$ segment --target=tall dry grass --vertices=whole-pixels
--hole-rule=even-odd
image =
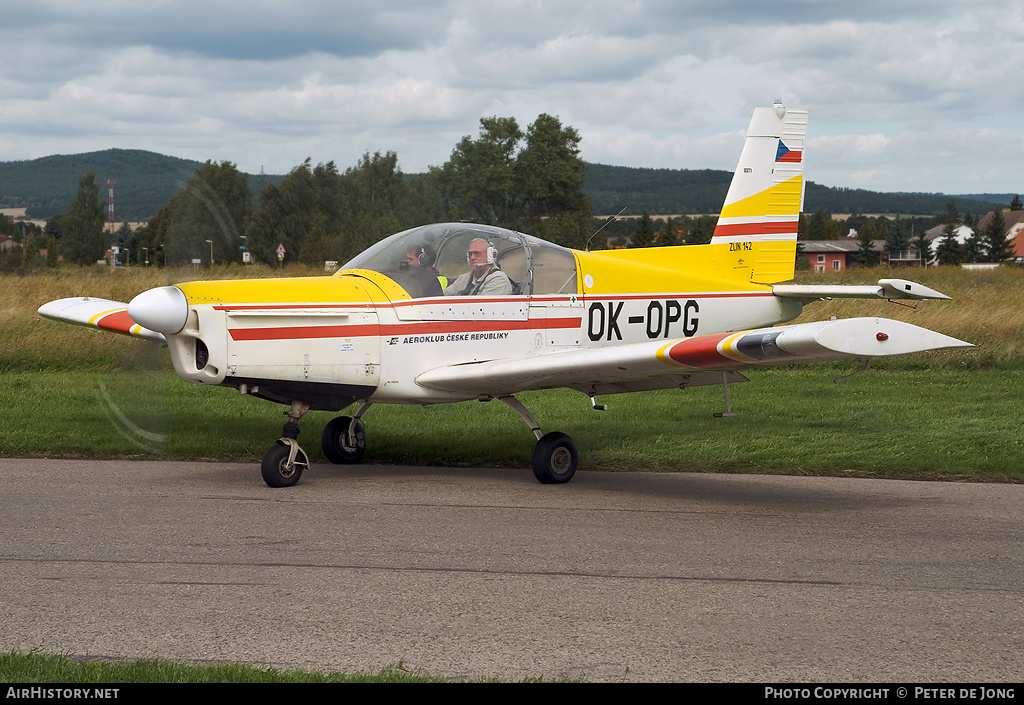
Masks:
[[[56,299],[79,296],[91,296],[123,302],[150,288],[197,279],[225,279],[279,276],[310,276],[324,273],[311,268],[295,266],[284,269],[256,266],[243,267],[236,265],[209,269],[179,268],[120,268],[63,266],[54,270],[43,270],[28,274],[0,274],[0,370],[16,370],[58,369],[74,366],[89,369],[122,369],[153,345],[143,341],[83,327],[63,324],[42,318],[36,311],[42,304]]]
[[[66,267],[27,275],[0,274],[0,370],[60,369],[71,365],[91,369],[121,369],[142,353],[147,343],[76,326],[63,325],[40,317],[36,309],[48,301],[71,296],[95,296],[125,302],[146,289],[187,280],[322,275],[322,271],[294,266],[284,269],[233,266],[206,269],[111,269]],[[1005,267],[987,271],[970,271],[952,267],[914,269],[880,267],[849,270],[841,273],[800,273],[797,284],[867,284],[882,278],[903,278],[916,281],[951,296],[953,301],[924,301],[914,307],[874,300],[836,300],[809,304],[797,322],[861,316],[879,316],[909,322],[976,344],[976,349],[929,356],[926,365],[986,367],[1015,366],[1024,361],[1024,268]]]
[[[976,349],[951,351],[937,356],[943,363],[981,367],[1016,365],[1024,360],[1024,267],[1000,267],[990,270],[969,270],[944,266],[929,268],[859,268],[837,273],[800,273],[796,281],[801,284],[868,284],[886,278],[899,278],[918,282],[951,297],[952,301],[934,300],[901,303],[859,299],[839,299],[807,305],[797,322],[825,320],[830,317],[878,316],[912,323],[975,344]]]

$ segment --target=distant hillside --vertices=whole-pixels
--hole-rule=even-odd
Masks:
[[[717,213],[721,208],[732,177],[732,172],[713,170],[684,170],[637,168],[589,164],[584,189],[591,200],[595,215],[614,215],[625,207],[628,215],[638,215],[645,210],[653,214],[698,214]]]
[[[865,190],[822,186],[809,181],[805,193],[804,212],[812,213],[820,209],[830,213],[893,214],[933,216],[945,213],[948,202],[952,199],[961,215],[967,214],[982,215],[998,207],[1007,207],[1013,195],[1008,195],[997,201],[988,201],[967,195],[926,194],[916,193],[884,193]]]
[[[33,160],[0,163],[0,207],[26,207],[29,218],[44,219],[67,210],[75,194],[80,176],[94,170],[101,200],[106,200],[107,179],[115,179],[115,213],[118,220],[143,221],[151,219],[187,182],[200,163],[141,150],[112,149],[84,154],[51,156]],[[638,215],[645,210],[654,215],[719,213],[732,176],[731,172],[716,170],[683,170],[638,168],[590,164],[584,188],[598,216],[616,214],[625,207],[627,215]],[[1010,201],[1012,194],[988,194],[956,196],[937,194],[881,193],[857,189],[831,188],[808,182],[805,203],[807,213],[822,209],[831,213],[895,213],[932,216],[943,212],[952,197],[961,213],[983,214]],[[263,186],[280,181],[284,176],[249,175],[250,187],[255,194]]]
[[[202,163],[140,150],[109,149],[103,151],[71,155],[57,155],[31,160],[0,163],[0,207],[26,207],[28,218],[45,219],[67,210],[75,195],[80,177],[91,171],[95,172],[101,200],[106,201],[108,179],[115,179],[115,214],[118,220],[148,221],[175,195],[184,188],[194,171]],[[259,177],[250,175],[250,187],[256,190]],[[282,177],[265,177],[274,182]]]
[[[652,214],[712,214],[720,212],[733,172],[717,170],[679,170],[624,167],[590,164],[584,188],[592,202],[595,215],[614,215],[626,206],[626,214],[637,215],[646,210]],[[940,194],[885,193],[856,189],[828,187],[809,181],[806,186],[804,211],[812,213],[820,209],[830,213],[895,213],[931,216],[944,212],[951,197],[961,213],[984,214],[998,205],[1007,206],[1013,194],[952,196]]]

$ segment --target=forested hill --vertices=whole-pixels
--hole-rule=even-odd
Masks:
[[[148,222],[175,195],[185,187],[194,172],[203,163],[140,150],[109,149],[102,151],[70,155],[55,155],[27,161],[0,162],[0,207],[26,207],[29,218],[44,219],[67,210],[76,193],[79,178],[90,171],[95,172],[95,182],[105,203],[107,194],[107,179],[115,179],[115,215],[118,221]],[[262,177],[249,175],[250,187],[257,191],[261,179],[271,183],[278,181],[283,177]]]
[[[140,150],[111,149],[102,151],[72,155],[55,155],[28,161],[0,162],[0,207],[27,207],[29,217],[42,219],[66,211],[74,197],[80,177],[90,171],[96,172],[95,181],[105,201],[108,179],[115,179],[115,214],[118,220],[142,221],[153,217],[170,198],[181,190],[200,163]]]
[[[627,207],[626,214],[637,215],[646,210],[651,214],[674,215],[717,214],[723,204],[733,172],[717,170],[684,170],[637,168],[590,164],[584,188],[591,199],[595,215],[612,215]],[[805,193],[804,211],[813,213],[820,209],[829,213],[896,214],[932,216],[944,212],[950,199],[954,199],[960,213],[984,214],[998,205],[1006,206],[1015,194],[958,195],[872,192],[867,190],[827,187],[808,181]]]
[[[637,168],[589,164],[584,189],[591,200],[595,215],[612,215],[627,207],[626,214],[638,215],[645,210],[652,214],[705,214],[718,213],[722,206],[732,176],[731,172],[715,170],[684,170]]]
[[[103,151],[74,155],[57,155],[28,161],[0,162],[0,207],[28,207],[28,217],[42,219],[66,211],[74,196],[80,176],[94,170],[96,183],[105,201],[107,179],[115,179],[115,214],[118,220],[145,221],[153,217],[187,182],[200,163],[141,150],[108,149]],[[612,215],[626,208],[626,215],[637,215],[646,210],[652,214],[717,214],[721,208],[732,176],[731,172],[716,170],[682,170],[637,168],[590,164],[584,188],[592,202],[595,215]],[[881,193],[857,189],[831,188],[808,182],[804,210],[812,213],[820,209],[830,213],[899,213],[909,215],[935,215],[943,212],[952,197],[961,213],[983,214],[993,209],[993,204],[1006,205],[1014,194],[985,194],[981,196],[951,196],[940,194]],[[255,194],[261,186],[279,181],[283,176],[250,176],[250,187]]]

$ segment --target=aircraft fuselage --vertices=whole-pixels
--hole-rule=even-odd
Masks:
[[[299,398],[314,408],[338,410],[357,400],[391,403],[429,404],[476,398],[472,395],[441,391],[416,384],[420,374],[439,367],[507,358],[524,358],[575,349],[617,346],[762,327],[792,319],[800,313],[800,302],[776,297],[768,290],[715,292],[681,291],[674,293],[519,295],[496,297],[445,296],[420,298],[396,297],[393,285],[379,273],[358,271],[319,279],[315,288],[309,288],[309,280],[244,280],[236,282],[196,282],[179,285],[189,301],[189,318],[181,332],[167,337],[176,372],[186,381],[229,386],[286,404]]]

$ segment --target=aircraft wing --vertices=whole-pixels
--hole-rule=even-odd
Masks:
[[[74,297],[49,302],[38,309],[39,314],[50,319],[129,335],[159,342],[165,342],[165,338],[161,333],[147,329],[135,323],[127,314],[127,304],[94,297]]]
[[[742,368],[820,360],[885,356],[952,347],[967,347],[971,344],[914,325],[882,318],[852,318],[841,320],[819,322],[596,349],[582,349],[518,359],[503,359],[439,367],[422,374],[415,380],[422,386],[447,391],[500,395],[545,388],[568,387],[590,394],[602,394],[648,389],[723,383],[722,372],[734,377],[727,381],[746,381],[737,371]]]
[[[875,285],[777,285],[773,287],[773,294],[780,297],[807,300],[839,298],[924,299],[950,299],[950,297],[917,283],[899,279],[882,279]]]

